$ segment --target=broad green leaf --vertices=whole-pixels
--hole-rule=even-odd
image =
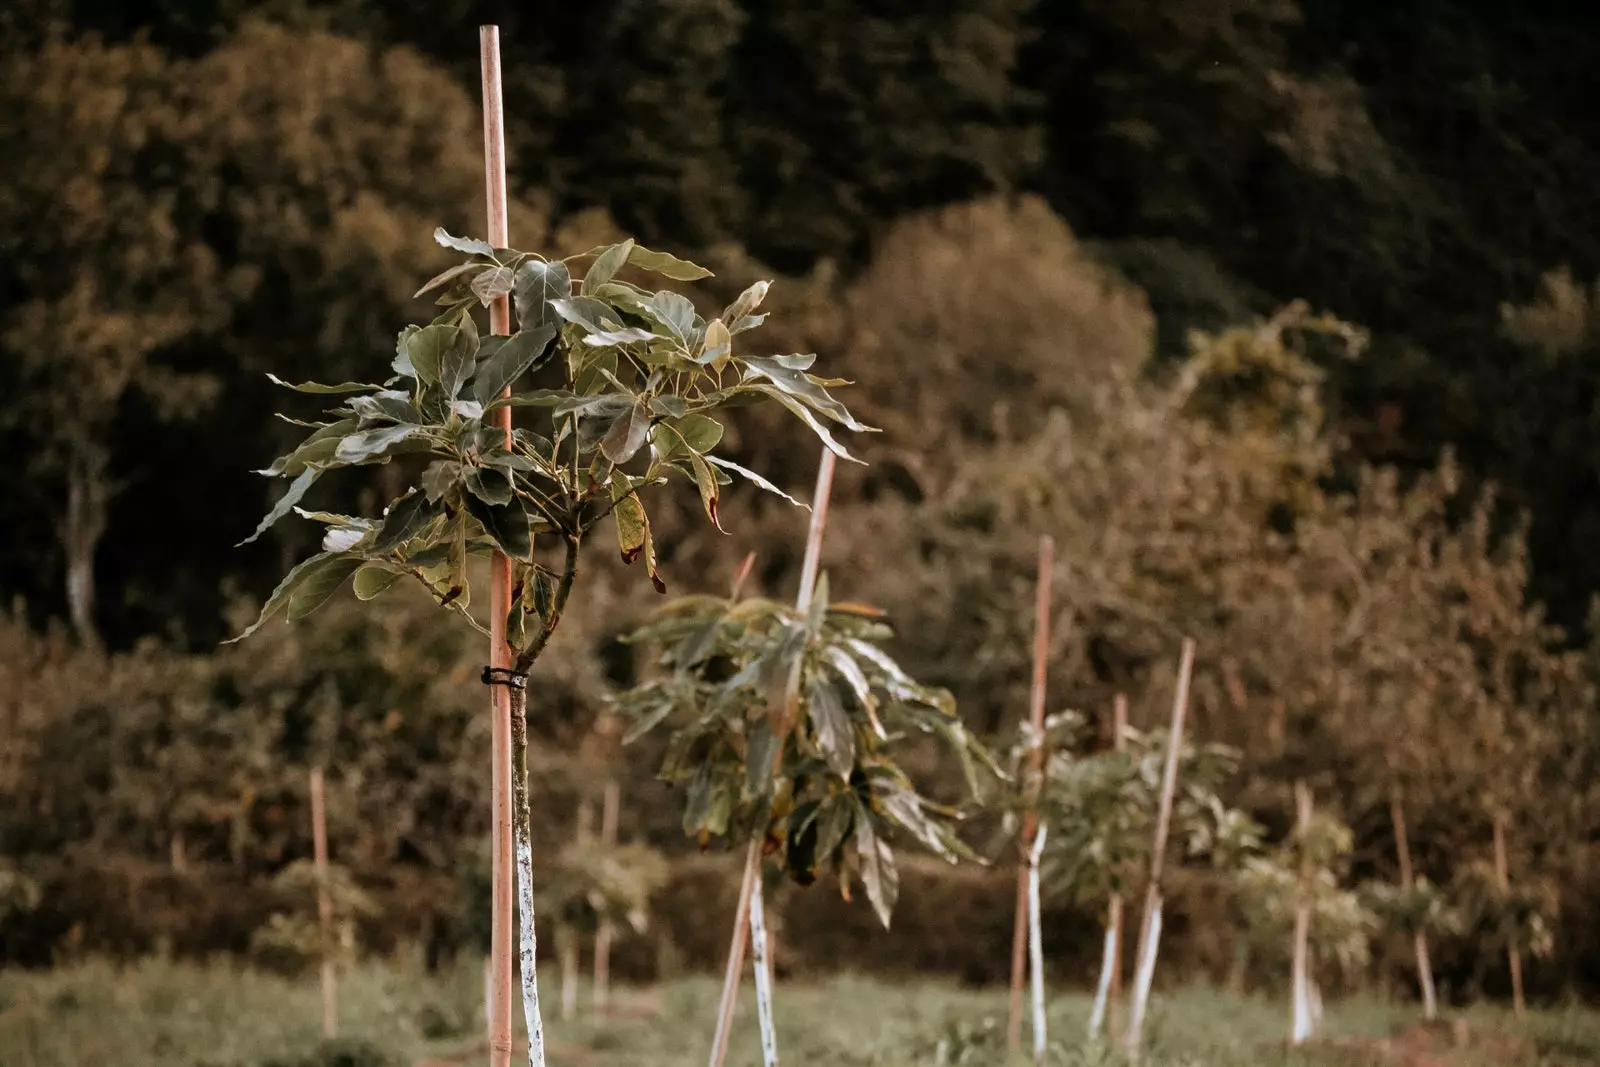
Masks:
[[[380,595],[404,577],[404,573],[380,564],[369,563],[356,571],[353,583],[353,590],[358,600],[371,601]]]
[[[411,442],[424,428],[416,425],[394,425],[365,430],[349,435],[340,441],[334,453],[334,459],[343,464],[354,465],[389,456],[401,446]]]
[[[510,268],[503,266],[494,266],[478,274],[471,282],[471,289],[485,308],[496,300],[511,293],[513,287],[514,275]]]
[[[583,278],[581,290],[584,295],[594,296],[599,287],[611,281],[621,267],[629,261],[629,254],[634,250],[634,241],[630,238],[621,243],[606,247],[596,258]]]
[[[835,794],[823,803],[818,814],[817,854],[821,862],[828,861],[844,842],[849,833],[855,814],[855,806],[849,794]]]
[[[557,586],[556,578],[541,567],[536,567],[530,576],[524,591],[524,608],[546,626],[554,615]]]
[[[614,503],[613,515],[621,556],[625,564],[631,564],[638,558],[644,548],[647,532],[647,517],[636,492],[631,492]]]
[[[436,506],[437,496],[411,489],[406,495],[391,503],[372,545],[372,553],[381,555],[389,553],[401,547],[420,533],[442,511]]]
[[[342,558],[326,553],[322,553],[304,560],[289,571],[280,581],[263,606],[256,620],[240,634],[223,642],[227,644],[237,643],[249,637],[258,630],[270,619],[287,606],[291,595],[305,581],[319,569]]]
[[[306,492],[321,474],[321,470],[314,467],[306,467],[290,484],[283,495],[277,501],[252,534],[244,540],[238,543],[235,547],[253,542],[297,505]]]
[[[469,423],[474,423],[481,419],[484,413],[484,406],[475,400],[459,400],[451,401],[449,409],[452,414]]]
[[[349,402],[350,408],[365,422],[379,421],[420,424],[423,416],[411,403],[408,394],[397,391],[386,390],[370,396],[359,396],[351,398]]]
[[[434,231],[434,239],[442,246],[470,255],[494,256],[494,247],[485,241],[474,238],[457,237],[450,234],[441,226]]]
[[[719,511],[720,489],[712,468],[705,457],[696,452],[691,451],[688,455],[705,512],[719,532],[727,533],[720,524]]]
[[[532,331],[559,324],[550,302],[572,296],[571,278],[567,265],[562,261],[549,262],[533,259],[522,262],[516,272],[514,286],[514,300],[519,327],[524,331]]]
[[[361,558],[337,555],[326,557],[325,562],[313,570],[308,570],[290,594],[286,618],[291,622],[307,617],[324,604],[364,562]]]
[[[724,431],[723,425],[716,420],[705,415],[696,413],[672,420],[671,425],[678,433],[689,449],[702,454],[710,452],[721,441]]]
[[[474,262],[468,262],[455,265],[436,275],[422,286],[412,297],[416,299],[466,273],[486,270],[486,264]]]
[[[731,304],[723,312],[721,320],[731,325],[748,316],[762,303],[769,290],[770,281],[760,280],[751,285]]]
[[[863,808],[858,813],[855,825],[855,836],[858,864],[868,897],[883,926],[889,928],[893,908],[898,896],[898,874],[892,853],[874,830],[870,816]]]
[[[659,395],[650,397],[649,405],[652,413],[661,416],[669,418],[682,418],[687,412],[687,403],[684,398],[672,395]]]
[[[421,485],[425,492],[429,502],[436,502],[448,495],[461,481],[463,472],[462,465],[458,462],[449,460],[436,460],[425,469],[421,478]]]
[[[601,440],[599,447],[603,455],[615,465],[621,465],[633,457],[646,442],[650,425],[647,405],[641,400],[634,402],[625,415],[619,418]]]
[[[346,419],[319,429],[309,436],[293,451],[275,461],[270,467],[256,472],[271,477],[283,475],[297,476],[313,464],[320,464],[331,460],[339,443],[347,434],[358,429],[359,423],[354,419]]]
[[[737,464],[722,458],[708,455],[704,458],[710,463],[718,467],[738,474],[759,488],[779,496],[798,507],[810,511],[809,505],[784,492],[762,476]]]
[[[494,352],[479,363],[472,379],[472,395],[479,403],[487,407],[519,378],[544,360],[558,331],[554,322],[516,333],[497,346]]]
[[[491,467],[469,468],[465,480],[466,488],[473,496],[486,503],[496,505],[504,505],[510,503],[514,495],[510,478],[504,471]]]
[[[396,356],[391,365],[393,370],[400,375],[415,379],[417,375],[409,354],[409,344],[412,337],[419,333],[422,327],[415,324],[410,324],[403,328],[397,335]]]
[[[459,394],[462,387],[472,375],[475,369],[478,346],[477,330],[469,316],[463,325],[456,328],[456,339],[440,352],[439,379],[442,392],[447,399],[455,399]]]
[[[808,408],[798,400],[774,386],[768,385],[755,385],[752,389],[772,397],[806,423],[828,449],[849,462],[863,463],[841,446]]]
[[[436,323],[419,329],[403,338],[404,355],[418,380],[426,384],[440,384],[446,367],[453,373],[458,372],[462,364],[471,358],[472,353],[465,350],[468,343],[467,337],[459,327],[450,324]],[[447,395],[453,398],[455,393],[447,389]]]
[[[746,760],[747,782],[750,793],[759,796],[764,795],[771,786],[778,750],[778,740],[765,717],[747,724],[746,741]]]
[[[567,298],[551,300],[550,306],[561,319],[582,327],[587,332],[594,333],[621,329],[622,325],[615,310],[603,302],[589,296],[576,296]]]
[[[871,687],[865,674],[859,664],[837,645],[830,645],[823,649],[823,657],[839,677],[849,685],[860,707],[871,716],[876,710],[877,702],[871,691]],[[883,735],[882,727],[873,718],[877,734]]]
[[[710,365],[719,370],[727,361],[731,353],[731,334],[721,319],[716,319],[707,325],[701,349],[694,357],[695,362],[704,365]]]
[[[730,335],[736,335],[759,327],[768,316],[765,312],[757,315],[748,315],[733,321],[729,326]]]
[[[743,360],[746,370],[746,377],[756,376],[764,378],[785,393],[799,400],[830,419],[858,432],[872,432],[872,428],[857,421],[847,409],[801,368],[808,365],[816,357],[807,355],[803,364],[785,357],[749,357]]]
[[[584,344],[595,347],[616,347],[634,343],[649,342],[657,339],[653,333],[637,327],[631,327],[619,330],[601,331],[587,334],[583,340]]]
[[[488,535],[509,558],[527,561],[532,553],[532,528],[528,517],[520,501],[513,499],[509,504],[497,505],[486,503],[475,495],[469,494],[464,498],[467,510],[481,524]]]
[[[662,291],[653,295],[648,308],[648,313],[666,328],[670,337],[688,351],[695,334],[695,310],[691,301],[679,294],[668,291]]]
[[[713,276],[711,271],[691,262],[683,260],[668,253],[659,252],[634,245],[627,260],[629,264],[678,281],[694,281]]]
[[[855,764],[856,748],[854,731],[849,717],[831,684],[822,679],[813,679],[807,689],[807,712],[813,727],[818,747],[832,772],[841,779],[848,779]]]
[[[288,382],[269,372],[266,377],[275,384],[299,392],[313,394],[337,394],[357,392],[379,391],[384,388],[380,385],[348,381],[336,384],[325,384],[313,382],[293,383]]]

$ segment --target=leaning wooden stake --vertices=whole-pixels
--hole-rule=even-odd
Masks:
[[[761,841],[758,836],[748,844],[715,1032],[708,1067],[722,1067],[725,1060],[745,954],[751,934],[751,902],[760,892]],[[836,461],[834,452],[823,449],[817,478],[796,606],[802,613],[808,607],[815,589]],[[797,710],[799,678],[798,665],[790,677],[777,736],[779,759]],[[758,998],[758,1012],[762,1014],[763,1031],[772,1026],[770,998]],[[764,943],[760,956],[770,975],[769,949]],[[736,585],[741,584],[753,560],[748,558]]]
[[[1008,1029],[1008,1047],[1013,1051],[1020,1049],[1024,978],[1026,966],[1029,903],[1028,898],[1029,860],[1037,831],[1037,791],[1041,788],[1045,760],[1044,721],[1053,563],[1053,541],[1048,535],[1040,538],[1037,570],[1033,661],[1029,711],[1032,739],[1028,760],[1027,806],[1024,812],[1020,838],[1016,909],[1014,927]]]
[[[1503,812],[1496,812],[1493,825],[1494,841],[1494,860],[1497,883],[1502,894],[1509,894],[1510,887],[1505,824],[1507,818]],[[1518,1019],[1525,1017],[1526,1008],[1520,947],[1514,933],[1507,949],[1512,988],[1514,1013]]]
[[[1299,1046],[1311,1037],[1314,1030],[1314,1018],[1309,970],[1309,934],[1311,918],[1311,904],[1309,896],[1313,874],[1305,848],[1305,838],[1312,819],[1312,795],[1304,783],[1296,781],[1295,786],[1298,831],[1301,838],[1301,857],[1295,906],[1291,966],[1291,997],[1292,1003],[1290,1045]]]
[[[1410,892],[1414,885],[1414,874],[1402,798],[1397,785],[1391,791],[1390,801],[1392,821],[1395,835],[1401,886],[1403,890]],[[1436,1019],[1437,1009],[1436,993],[1431,967],[1428,939],[1425,931],[1420,927],[1414,932],[1413,941],[1419,983],[1423,1001],[1425,1019],[1430,1020]]]
[[[311,768],[309,785],[313,835],[314,867],[317,884],[317,904],[320,935],[323,948],[321,967],[321,985],[323,1005],[323,1030],[325,1037],[332,1038],[337,1034],[337,1001],[335,967],[331,952],[334,937],[332,903],[329,888],[329,864],[326,825],[323,769],[319,766]]]
[[[515,846],[512,823],[514,776],[510,686],[494,685],[490,687],[492,764],[491,783],[492,855],[491,986],[489,1019],[491,1067],[509,1067],[512,1050],[512,926],[515,917],[520,915],[523,999],[531,1066],[544,1067],[542,1023],[538,1004],[531,885],[531,849]],[[480,26],[480,62],[482,93],[488,242],[497,249],[509,246],[502,88],[498,26]],[[506,634],[511,588],[511,561],[496,548],[491,559],[491,574],[489,659],[491,667],[507,671],[514,665]],[[511,334],[510,296],[501,296],[490,305],[491,334]],[[503,430],[507,450],[512,445],[511,406],[502,407],[494,414],[495,424]]]
[[[1042,928],[1040,890],[1040,861],[1047,835],[1047,826],[1040,824],[1028,857],[1028,894],[1029,948],[1032,1002],[1033,1054],[1036,1067],[1043,1067],[1047,1045],[1047,1023],[1045,1009],[1044,968],[1042,946]]]
[[[592,1006],[595,1015],[602,1015],[608,1010],[610,993],[609,961],[614,932],[611,921],[601,921],[597,929],[594,950]],[[607,849],[615,848],[618,840],[620,809],[620,786],[614,778],[605,783],[601,821],[601,843]]]
[[[1088,1030],[1091,1041],[1098,1037],[1109,1020],[1109,1030],[1115,1033],[1117,1026],[1117,1006],[1120,1002],[1122,981],[1122,950],[1123,900],[1120,893],[1112,893],[1107,904],[1107,921],[1103,947],[1102,968]],[[1124,752],[1127,715],[1127,700],[1124,694],[1118,693],[1114,699],[1112,736],[1113,751]]]
[[[1195,641],[1186,637],[1183,642],[1156,826],[1138,950],[1138,967],[1129,1020],[1123,1039],[1124,1050],[1131,1057],[1137,1056],[1142,1041],[1142,1027],[1153,980],[1153,972],[1158,950],[1162,908],[1161,879],[1168,836],[1195,653]]]

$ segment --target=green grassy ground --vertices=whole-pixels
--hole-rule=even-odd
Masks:
[[[365,1067],[482,1064],[481,972],[471,969],[432,978],[406,966],[367,965],[345,974],[340,989],[343,1048],[320,1047],[320,1002],[315,980],[294,982],[221,963],[204,967],[151,961],[124,968],[94,962],[39,975],[0,971],[0,1067]],[[1410,1010],[1371,1002],[1331,1003],[1324,1048],[1290,1055],[1282,1046],[1285,1005],[1198,989],[1159,994],[1151,1014],[1145,1067],[1257,1067],[1304,1064],[1353,1065],[1572,1067],[1600,1063],[1600,1015],[1575,1009],[1539,1013],[1520,1026],[1490,1008],[1467,1012],[1468,1048],[1458,1050],[1447,1033],[1391,1038],[1408,1027]],[[843,976],[824,983],[780,987],[780,1047],[788,1067],[931,1067],[941,1062],[937,1047],[941,1035],[950,1039],[943,1062],[985,1067],[1005,1061],[985,1051],[1004,1012],[1003,996],[929,983],[891,984]],[[547,1004],[551,1067],[700,1067],[704,1062],[717,989],[709,979],[695,979],[652,989],[624,991],[612,1020],[563,1022]],[[1049,1016],[1056,1065],[1114,1064],[1118,1057],[1081,1043],[1088,1001],[1071,993],[1053,999]],[[753,1007],[747,987],[728,1067],[759,1064]]]

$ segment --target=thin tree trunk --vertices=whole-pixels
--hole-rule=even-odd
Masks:
[[[531,852],[525,821],[513,855],[513,778],[519,778],[526,795],[526,751],[513,774],[511,686],[491,684],[491,850],[492,854],[491,989],[488,1023],[491,1067],[510,1067],[512,1050],[511,995],[513,968],[511,938],[515,897],[522,896],[522,916],[524,1011],[528,1019],[530,1064],[543,1067],[543,1047],[532,961],[532,888],[520,880],[525,866],[531,879]],[[495,247],[509,246],[501,68],[498,26],[480,26],[480,53],[488,242]],[[508,669],[513,663],[506,632],[511,586],[511,561],[496,548],[491,559],[489,662],[492,668]],[[490,325],[493,335],[510,335],[510,297],[502,296],[490,305]],[[508,450],[512,442],[511,409],[508,405],[495,413],[494,424],[503,431]],[[524,714],[516,716],[525,726],[525,698]]]
[[[1168,837],[1195,654],[1195,641],[1185,637],[1182,647],[1156,826],[1139,944],[1137,977],[1128,1025],[1123,1038],[1124,1051],[1131,1057],[1137,1056],[1142,1040],[1142,1026],[1148,1002],[1159,941],[1161,898],[1161,880]]]
[[[561,971],[561,1018],[568,1021],[575,1016],[579,997],[579,938],[576,930],[569,926],[563,925],[557,928],[558,951]]]
[[[104,456],[98,448],[90,446],[79,451],[69,462],[67,474],[67,506],[59,531],[64,551],[66,596],[70,623],[79,641],[88,647],[99,647],[99,638],[94,619],[96,598],[95,559],[98,545],[105,532],[107,507],[110,490],[106,480],[107,464]]]
[[[1027,807],[1024,815],[1019,845],[1016,919],[1014,924],[1011,981],[1008,1026],[1008,1047],[1013,1051],[1020,1049],[1023,990],[1027,950],[1030,858],[1038,828],[1036,809],[1045,765],[1044,710],[1047,675],[1053,565],[1053,539],[1044,535],[1039,542],[1037,566],[1033,656],[1029,719],[1033,734],[1028,759]]]
[[[528,1036],[530,1067],[545,1067],[544,1035],[537,981],[537,947],[532,879],[531,822],[528,790],[526,711],[526,689],[513,686],[495,686],[507,690],[511,698],[510,730],[512,743],[515,856],[520,934],[520,972],[526,1032]]]
[[[1045,1008],[1044,966],[1043,957],[1039,865],[1047,834],[1047,826],[1040,825],[1029,855],[1028,882],[1029,942],[1032,988],[1033,1055],[1036,1067],[1042,1067],[1047,1049],[1047,1022]]]
[[[1122,915],[1122,897],[1115,893],[1108,902],[1106,927],[1104,933],[1101,971],[1096,990],[1096,995],[1088,1027],[1088,1035],[1091,1040],[1097,1039],[1105,1028],[1115,975],[1120,972],[1120,938]]]
[[[708,1067],[722,1067],[726,1055],[746,947],[752,934],[749,925],[752,895],[760,885],[761,841],[758,836],[748,845],[728,961]],[[804,611],[809,605],[815,590],[837,456],[831,450],[822,449],[799,587],[796,600],[797,610]],[[775,732],[778,741],[775,761],[779,759],[798,707],[799,666],[798,661],[786,688],[784,707],[780,710]],[[746,566],[735,583],[740,585],[748,571]],[[762,946],[763,958],[771,957],[768,947]]]
[[[1125,913],[1123,897],[1118,893],[1113,895],[1110,912],[1113,929],[1113,955],[1107,1021],[1109,1033],[1117,1033],[1122,1023],[1121,1012],[1123,993],[1123,980]],[[1124,693],[1116,693],[1113,706],[1113,750],[1119,752],[1125,751],[1127,738],[1128,701]]]
[[[1415,881],[1403,803],[1399,788],[1395,787],[1391,792],[1391,813],[1395,836],[1401,884],[1402,889],[1408,892],[1412,891]],[[1420,928],[1413,932],[1413,944],[1420,989],[1423,1001],[1425,1019],[1431,1021],[1437,1017],[1437,1003],[1426,932]]]
[[[614,930],[610,920],[600,922],[597,930],[594,949],[593,979],[594,983],[592,1005],[594,1014],[603,1016],[609,1007],[610,989],[609,963]],[[608,849],[614,848],[618,841],[620,810],[620,787],[615,778],[607,781],[604,794],[601,824],[601,842]]]
[[[321,980],[323,1007],[323,1031],[325,1037],[333,1038],[337,1031],[337,998],[334,962],[331,955],[333,915],[328,883],[329,875],[329,863],[325,811],[323,769],[319,766],[311,768],[309,785],[313,831],[314,866],[318,888],[317,898],[319,926],[323,950],[321,964]]]
[[[1292,1008],[1290,1044],[1296,1046],[1303,1044],[1313,1034],[1308,959],[1309,951],[1310,903],[1308,897],[1310,889],[1310,872],[1307,859],[1302,858],[1299,874],[1293,935],[1291,968]],[[1312,801],[1310,792],[1303,782],[1296,782],[1295,789],[1297,808],[1297,822],[1302,838],[1309,827],[1312,815]]]
[[[1525,1017],[1526,1011],[1522,964],[1518,940],[1513,932],[1510,938],[1507,949],[1513,997],[1514,1014],[1520,1019]],[[1510,886],[1504,813],[1497,812],[1493,823],[1494,841],[1494,859],[1497,882],[1502,893],[1509,893]]]
[[[763,885],[758,875],[750,896],[749,920],[752,943],[752,959],[757,995],[758,1018],[764,1067],[779,1067],[772,996],[772,972],[767,954],[767,943]]]

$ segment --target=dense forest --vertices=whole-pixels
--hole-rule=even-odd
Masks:
[[[868,466],[842,471],[826,563],[836,588],[889,610],[903,662],[955,692],[969,724],[988,735],[1013,727],[1025,704],[1032,553],[1039,533],[1057,538],[1059,610],[1050,701],[1100,717],[1117,691],[1132,693],[1140,722],[1160,716],[1181,634],[1199,640],[1195,728],[1245,752],[1244,805],[1286,820],[1286,782],[1308,776],[1339,798],[1364,870],[1392,866],[1387,800],[1399,788],[1413,799],[1419,866],[1442,882],[1462,857],[1485,854],[1492,819],[1511,815],[1516,867],[1558,890],[1572,947],[1531,976],[1540,991],[1599,981],[1600,649],[1589,613],[1600,575],[1600,239],[1600,25],[1579,6],[1307,0],[954,0],[921,4],[703,0],[579,4],[20,0],[0,12],[0,327],[0,594],[0,863],[52,889],[26,926],[0,920],[0,958],[38,960],[68,944],[122,951],[239,947],[261,902],[235,890],[305,853],[299,786],[308,763],[328,762],[335,851],[385,892],[388,936],[460,940],[458,895],[485,821],[478,780],[486,734],[472,632],[416,648],[428,605],[380,623],[335,604],[324,618],[217,651],[318,534],[290,522],[238,549],[272,499],[260,468],[291,438],[266,373],[334,381],[387,363],[397,329],[429,313],[410,293],[448,259],[429,234],[479,232],[483,215],[475,27],[502,26],[517,247],[573,253],[626,233],[714,268],[696,296],[727,301],[757,277],[774,277],[772,333],[780,351],[825,351],[850,379],[851,409],[885,432],[859,444]],[[627,759],[636,800],[659,796],[649,743],[617,757],[589,728],[643,664],[614,637],[651,605],[639,575],[607,563],[596,574],[535,700],[546,833],[564,832],[598,761]],[[669,511],[658,519],[663,570],[674,591],[722,590],[751,549],[760,587],[786,596],[799,565],[798,513],[750,493],[729,497],[726,538]],[[815,444],[774,418],[749,416],[729,429],[739,458],[803,495],[814,472]],[[1444,952],[1441,969],[1481,984],[1485,962]],[[637,833],[675,842],[673,817],[640,812]],[[899,922],[893,952],[912,959],[916,917]]]

